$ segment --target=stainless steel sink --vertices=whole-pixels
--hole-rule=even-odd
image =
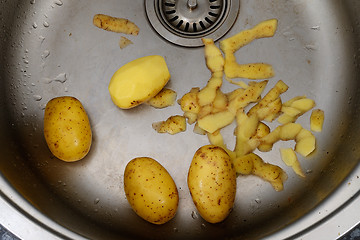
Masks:
[[[195,1],[199,7],[217,2],[223,6],[220,17],[196,27],[170,23],[173,16],[166,15],[161,4],[171,0],[156,1],[35,0],[19,1],[2,0],[0,4],[1,49],[0,62],[0,160],[0,222],[23,239],[83,239],[138,239],[143,238],[168,239],[258,239],[313,238],[320,235],[335,238],[330,230],[323,232],[324,223],[339,226],[340,233],[360,221],[360,216],[344,217],[343,211],[351,213],[359,211],[354,202],[359,202],[360,180],[360,114],[359,110],[360,96],[360,2],[356,0],[299,0],[280,1],[270,0]],[[280,21],[274,38],[256,40],[235,53],[241,63],[265,62],[273,65],[277,75],[268,82],[267,91],[280,79],[289,85],[289,91],[283,95],[283,101],[298,95],[306,95],[316,101],[318,107],[325,111],[324,131],[316,134],[317,150],[311,157],[299,159],[306,173],[306,179],[298,178],[280,159],[279,148],[293,144],[289,142],[277,143],[271,153],[258,153],[267,161],[281,166],[289,175],[284,191],[278,193],[266,182],[253,176],[239,176],[235,206],[229,217],[222,223],[213,225],[204,222],[197,213],[187,188],[186,176],[193,155],[199,147],[208,143],[207,138],[193,133],[191,125],[186,132],[173,136],[155,133],[150,124],[182,112],[178,104],[160,111],[145,105],[126,111],[118,109],[111,101],[107,88],[112,74],[125,63],[143,56],[157,54],[165,57],[171,74],[170,87],[181,97],[193,87],[204,87],[210,76],[205,64],[203,51],[198,37],[209,36],[215,39],[223,39],[271,17]],[[128,204],[123,189],[123,172],[127,162],[138,155],[156,158],[174,178],[180,194],[179,210],[175,218],[164,226],[154,226],[137,217]],[[65,163],[52,156],[45,143],[42,130],[45,105],[52,97],[70,95],[78,98],[87,110],[93,130],[93,146],[88,156],[79,162]],[[92,17],[99,13],[128,18],[140,27],[140,35],[127,37],[134,43],[121,50],[118,45],[121,34],[104,31],[93,26]],[[233,128],[229,127],[223,134],[231,147],[234,143]],[[308,114],[298,120],[305,127],[309,127]],[[233,90],[234,86],[224,82],[224,91]],[[183,12],[182,16],[192,24],[195,20]],[[207,17],[198,13],[197,18]]]

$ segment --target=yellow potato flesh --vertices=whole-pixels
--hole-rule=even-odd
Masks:
[[[225,144],[222,136],[219,130],[213,133],[207,133],[207,134],[210,144],[223,148],[227,153],[230,157],[232,159],[236,157],[236,156],[235,152],[232,151],[227,148]]]
[[[176,92],[172,90],[167,88],[163,88],[157,95],[150,99],[147,103],[151,106],[155,108],[165,108],[173,105],[176,99],[177,95],[177,93]]]
[[[273,187],[276,191],[282,191],[284,182],[287,180],[287,174],[279,167],[275,165],[269,163],[265,163],[259,156],[253,153],[250,153],[252,157],[253,162],[253,166],[252,173],[253,174],[269,182]]]
[[[264,137],[270,133],[270,128],[265,124],[261,122],[259,122],[255,135],[251,138],[255,139],[259,139]]]
[[[274,77],[275,74],[273,69],[271,65],[263,63],[238,64],[238,63],[232,60],[231,59],[230,61],[228,57],[226,59],[226,63],[224,67],[224,72],[227,78],[237,78],[258,79],[264,79]],[[229,55],[230,53],[226,54]]]
[[[245,30],[235,35],[220,42],[220,49],[224,52],[225,56],[224,72],[227,78],[234,78],[236,77],[252,79],[260,79],[269,78],[274,76],[274,72],[271,65],[260,63],[242,64],[238,64],[234,55],[234,53],[242,47],[248,44],[254,40],[259,38],[272,37],[275,33],[277,26],[277,19],[270,19],[262,22],[251,29]]]
[[[221,52],[219,48],[216,47],[213,40],[211,39],[202,39],[203,42],[205,46],[204,48],[206,61],[206,64],[208,68],[211,72],[221,72],[223,71],[224,63],[224,59]]]
[[[235,115],[229,111],[223,111],[213,114],[209,114],[202,118],[198,120],[199,127],[210,133],[212,133],[219,129],[224,127],[232,123],[235,118]]]
[[[307,137],[303,138],[296,142],[295,149],[295,151],[302,155],[302,156],[306,157],[314,151],[316,147],[316,140],[314,135]]]
[[[222,148],[212,145],[207,145],[198,149],[194,156],[188,172],[188,186],[194,203],[203,219],[211,223],[217,223],[222,221],[229,215],[234,203],[236,191],[236,173],[229,156]]]
[[[254,39],[270,37],[274,36],[275,33],[277,28],[277,20],[275,19],[271,19],[262,22],[255,26],[251,29],[245,30],[231,37],[221,41],[220,43],[220,47],[223,52],[230,51],[234,52],[238,50],[242,47],[248,44],[254,40]]]
[[[248,154],[246,155],[245,155],[235,158],[233,162],[235,167],[236,171],[238,174],[247,175],[252,173],[254,164],[253,162],[253,158],[252,154]]]
[[[109,84],[109,91],[113,102],[120,108],[127,109],[132,108],[142,103],[147,101],[158,94],[166,84],[170,78],[170,75],[164,57],[156,55],[139,58],[126,64],[116,71],[114,75],[113,75]]]
[[[267,106],[269,104],[279,98],[280,95],[288,90],[288,87],[283,81],[279,80],[275,85],[259,102],[253,107],[249,110],[248,115],[251,115],[255,113],[260,109]]]
[[[199,91],[199,88],[192,88],[189,93],[187,93],[177,102],[180,104],[182,111],[187,112],[193,113],[195,114],[199,113],[201,107],[198,102],[197,95]]]
[[[280,131],[279,136],[280,140],[286,141],[290,140],[294,140],[299,132],[302,130],[302,126],[300,124],[296,123],[289,123],[285,124],[280,127]]]
[[[281,158],[286,165],[292,167],[295,173],[300,176],[303,177],[305,177],[305,175],[303,171],[296,155],[296,154],[293,149],[289,148],[282,148],[284,149],[280,149],[281,157]]]
[[[177,116],[173,116],[169,117],[166,121],[156,122],[158,123],[153,123],[152,126],[158,133],[168,133],[172,135],[182,132],[186,130],[186,118],[183,116],[175,115]]]
[[[265,80],[264,81],[258,82],[251,82],[254,84],[252,84],[238,95],[232,99],[229,103],[228,110],[235,114],[241,108],[247,107],[246,106],[250,103],[258,101],[258,99],[269,81]]]
[[[310,118],[310,124],[311,130],[317,132],[321,132],[322,130],[324,119],[324,111],[320,109],[316,109],[312,111]]]
[[[126,197],[132,208],[138,216],[151,223],[156,224],[163,224],[172,219],[175,215],[177,210],[179,199],[177,188],[171,176],[162,165],[153,159],[146,157],[132,159],[126,166],[124,174],[124,188]]]
[[[86,156],[90,149],[92,141],[92,133],[89,120],[84,108],[80,101],[73,97],[66,96],[64,97],[58,97],[49,101],[46,106],[44,116],[44,133],[45,139],[50,150],[56,157],[64,161],[69,162],[80,160]]]
[[[214,106],[213,112],[213,114],[215,110],[218,111],[224,111],[226,109],[228,102],[228,100],[226,96],[222,91],[218,89],[216,93],[216,96],[213,102],[213,108]]]
[[[199,92],[197,95],[198,101],[201,107],[209,104],[213,102],[216,97],[217,90],[221,87],[222,83],[222,74],[214,73],[208,82],[207,86],[205,87],[201,90]]]

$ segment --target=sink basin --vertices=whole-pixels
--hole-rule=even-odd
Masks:
[[[181,29],[181,25],[168,25],[171,19],[164,15],[161,4],[173,1],[145,1],[43,0],[15,1],[5,0],[0,3],[1,50],[0,63],[0,207],[4,210],[0,217],[0,221],[4,226],[8,222],[11,230],[21,238],[58,239],[251,239],[265,238],[270,239],[316,238],[323,224],[338,221],[336,225],[350,227],[360,221],[360,216],[343,219],[341,213],[359,199],[360,183],[360,114],[359,110],[360,96],[360,2],[356,0],[335,0],[291,1],[260,0],[222,1],[218,0],[196,1],[199,7],[217,2],[222,6],[219,17],[204,27]],[[283,102],[301,94],[315,100],[317,107],[325,111],[324,131],[315,134],[317,141],[316,151],[308,158],[299,158],[306,177],[301,179],[281,161],[279,148],[293,146],[293,142],[277,142],[269,153],[256,152],[266,161],[282,167],[289,175],[282,192],[276,192],[268,182],[254,176],[238,176],[237,181],[237,193],[234,207],[227,220],[218,224],[210,224],[204,221],[197,212],[187,188],[187,172],[195,150],[208,143],[207,137],[193,133],[191,125],[185,132],[175,135],[159,134],[152,129],[152,123],[164,120],[173,115],[182,114],[178,104],[161,110],[144,105],[125,111],[113,105],[107,88],[111,77],[116,70],[129,61],[148,55],[161,55],[166,59],[171,75],[168,87],[176,91],[179,99],[193,87],[204,87],[211,75],[205,64],[203,49],[198,39],[205,36],[220,40],[252,27],[263,20],[278,18],[278,28],[274,37],[257,40],[239,50],[236,55],[240,63],[263,62],[273,65],[276,76],[270,79],[265,93],[281,78],[290,88],[282,96]],[[178,212],[172,221],[157,227],[144,221],[134,213],[126,199],[123,187],[123,172],[128,161],[138,156],[147,156],[158,160],[168,171],[177,185],[180,199]],[[93,143],[90,153],[80,162],[66,163],[53,156],[47,147],[43,134],[43,116],[46,103],[52,98],[65,95],[77,97],[83,104],[89,116],[93,132]],[[92,24],[92,16],[99,13],[126,18],[140,26],[139,36],[126,36],[134,43],[121,50],[118,44],[122,34],[101,30]],[[222,133],[230,147],[235,143],[232,125]],[[297,121],[306,128],[310,128],[308,112]],[[227,92],[235,89],[234,85],[224,81],[223,90]],[[196,21],[183,13],[191,24]]]

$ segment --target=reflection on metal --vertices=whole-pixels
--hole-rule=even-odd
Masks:
[[[154,29],[164,38],[169,41],[178,45],[189,47],[195,47],[203,45],[201,38],[206,37],[216,40],[218,39],[227,33],[236,21],[238,14],[240,5],[239,0],[205,0],[201,1],[193,0],[155,0],[153,1],[145,1],[146,11],[149,20]]]

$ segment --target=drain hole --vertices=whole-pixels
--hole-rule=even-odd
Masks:
[[[150,23],[160,35],[170,42],[183,46],[202,46],[203,44],[201,40],[202,37],[207,36],[216,40],[223,36],[232,26],[236,20],[239,9],[239,4],[240,0],[197,0],[192,1],[188,0],[145,0],[146,12]],[[198,3],[195,8],[191,8],[196,3]]]
[[[187,32],[189,28],[189,24],[188,21],[185,25],[184,31]]]
[[[197,28],[196,23],[193,23],[193,31],[196,32],[197,32]]]
[[[218,14],[212,12],[208,12],[209,15],[215,17],[219,16],[218,15]]]
[[[167,14],[173,14],[177,11],[175,10],[170,10],[165,12]]]
[[[210,24],[212,24],[214,22],[212,21],[207,17],[205,17],[205,21],[209,23]]]
[[[173,3],[165,2],[165,6],[171,7],[175,7],[175,4]]]
[[[177,28],[181,28],[179,27],[183,24],[183,20],[180,20],[178,24],[176,26]]]
[[[214,6],[216,5],[212,5],[211,4],[210,9],[220,9],[222,7],[218,5]]]
[[[175,16],[168,21],[172,22],[178,19],[180,17],[177,16]]]

